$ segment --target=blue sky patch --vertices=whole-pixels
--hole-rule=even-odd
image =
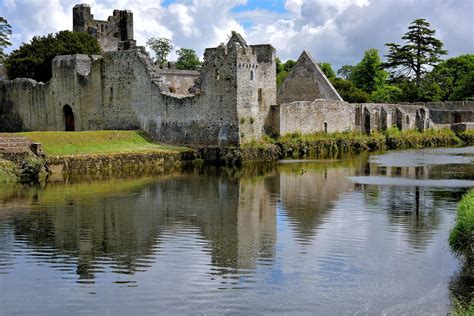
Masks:
[[[234,8],[232,11],[236,13],[244,11],[248,11],[258,9],[263,9],[274,12],[279,13],[284,13],[285,11],[285,6],[284,8],[285,1],[281,0],[248,0],[246,5],[239,6]]]

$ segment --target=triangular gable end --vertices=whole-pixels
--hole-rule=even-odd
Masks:
[[[307,51],[303,51],[292,70],[290,72],[278,90],[278,97],[279,103],[288,103],[296,101],[313,101],[316,99],[322,99],[339,101],[343,101],[339,94],[312,57]]]

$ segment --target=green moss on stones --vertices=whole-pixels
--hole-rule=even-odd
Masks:
[[[19,182],[20,180],[20,170],[18,166],[12,162],[6,160],[0,159],[0,184],[14,184]]]

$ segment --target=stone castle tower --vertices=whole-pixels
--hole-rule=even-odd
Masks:
[[[276,104],[276,80],[275,49],[270,45],[248,45],[242,36],[236,32],[232,32],[230,39],[226,45],[222,44],[215,48],[206,48],[204,55],[204,62],[201,75],[206,94],[211,98],[211,102],[219,102],[223,105],[235,104],[237,112],[240,135],[240,141],[244,142],[254,139],[258,139],[267,131],[272,131],[272,124],[268,119],[271,106]]]
[[[135,47],[136,42],[133,38],[133,13],[128,10],[114,10],[112,16],[109,16],[107,21],[95,20],[89,5],[85,4],[79,4],[74,6],[73,11],[73,32],[86,32],[97,38],[103,52],[126,50]]]

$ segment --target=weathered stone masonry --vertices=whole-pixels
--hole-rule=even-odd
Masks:
[[[195,145],[236,145],[262,136],[267,112],[276,101],[275,70],[275,49],[269,45],[250,46],[241,42],[236,34],[226,45],[206,50],[202,70],[193,87],[184,95],[170,92],[170,77],[180,75],[179,70],[173,73],[157,68],[143,49],[108,52],[100,56],[77,55],[56,57],[53,62],[53,78],[47,83],[38,83],[30,79],[20,79],[0,82],[2,104],[12,104],[12,111],[20,115],[25,130],[85,130],[108,129],[143,129],[160,141],[176,144]],[[184,81],[188,85],[193,74],[188,73],[183,80],[177,80],[181,85]],[[68,119],[74,126],[68,126]]]
[[[61,130],[142,129],[161,142],[194,146],[219,146],[238,145],[261,138],[265,134],[284,134],[298,131],[304,133],[346,131],[360,131],[368,133],[375,130],[383,131],[394,124],[402,130],[432,128],[453,126],[457,129],[472,128],[472,124],[464,123],[474,121],[474,102],[405,104],[350,104],[342,100],[309,53],[303,52],[294,68],[277,91],[276,84],[275,49],[270,45],[248,45],[238,33],[233,32],[227,44],[205,50],[203,65],[200,72],[182,71],[170,68],[161,69],[154,64],[144,48],[135,46],[133,38],[133,14],[129,11],[117,11],[106,21],[95,21],[87,5],[78,5],[73,8],[74,31],[86,31],[98,37],[104,53],[96,56],[77,55],[56,57],[52,64],[53,76],[48,83],[40,83],[30,79],[0,80],[0,114],[10,116],[18,125],[14,130]],[[0,125],[0,131],[6,130]]]

